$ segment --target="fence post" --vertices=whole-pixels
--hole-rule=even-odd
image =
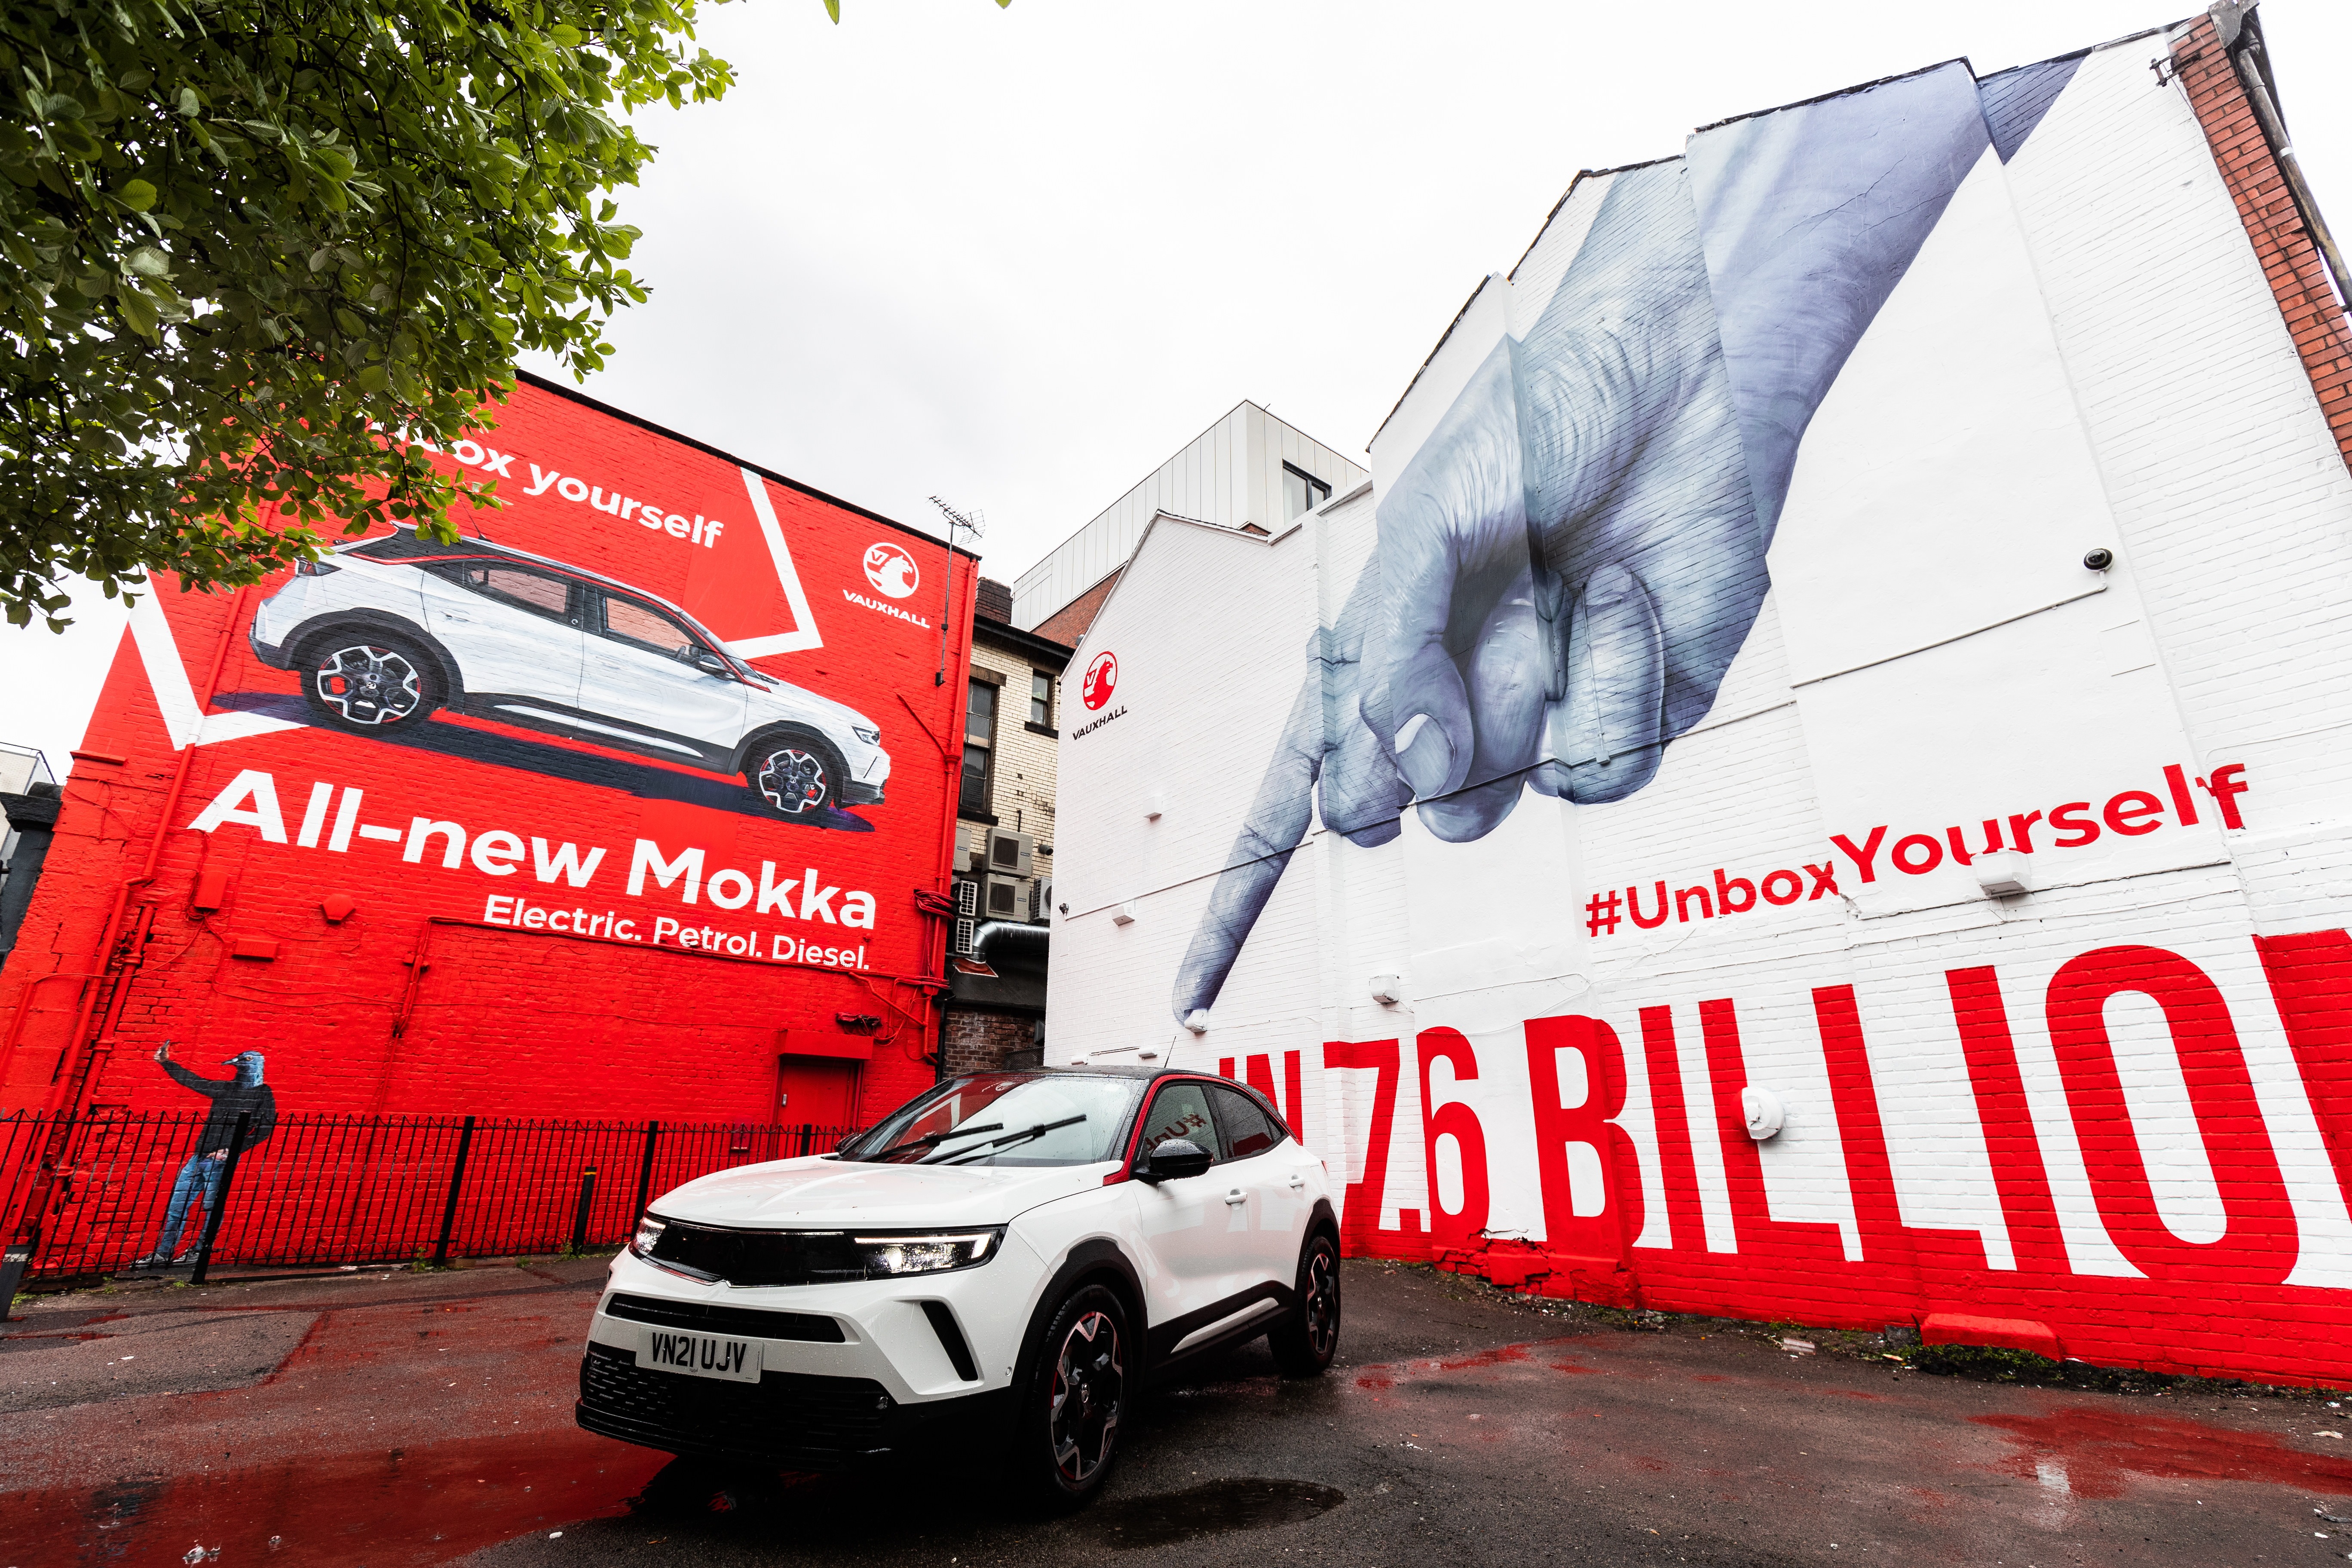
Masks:
[[[453,1232],[454,1223],[477,1118],[469,1115],[464,1118],[433,1260],[435,1268],[446,1267]]]
[[[595,1182],[597,1174],[596,1166],[591,1165],[583,1170],[571,1246],[571,1249],[575,1255],[584,1250]]]
[[[630,1217],[632,1226],[645,1214],[648,1201],[659,1123],[649,1121],[646,1127],[636,1190],[635,1207]]]
[[[208,1213],[190,1281],[191,1285],[202,1285],[206,1281],[211,1253],[224,1219],[251,1118],[251,1111],[240,1111],[232,1134],[224,1168]]]

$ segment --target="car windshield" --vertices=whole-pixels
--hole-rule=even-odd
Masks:
[[[901,1109],[842,1151],[843,1159],[887,1163],[1025,1167],[1086,1164],[1114,1159],[1144,1083],[1137,1079],[1055,1073],[980,1075],[954,1081]]]

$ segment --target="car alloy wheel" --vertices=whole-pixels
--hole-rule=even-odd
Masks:
[[[1118,1325],[1103,1311],[1093,1310],[1083,1313],[1071,1326],[1059,1349],[1049,1419],[1049,1434],[1055,1463],[1068,1485],[1081,1488],[1108,1462],[1114,1446],[1123,1400],[1124,1374]]]
[[[413,662],[398,648],[357,645],[334,650],[319,662],[312,679],[320,700],[353,725],[382,727],[397,723],[415,715],[426,705],[422,676]]]
[[[1339,1326],[1339,1289],[1336,1267],[1328,1251],[1318,1247],[1309,1258],[1307,1298],[1304,1306],[1304,1325],[1309,1347],[1318,1359],[1328,1359],[1333,1351]]]
[[[766,754],[753,780],[761,795],[779,812],[795,815],[829,804],[834,789],[824,759],[808,751],[789,744]]]

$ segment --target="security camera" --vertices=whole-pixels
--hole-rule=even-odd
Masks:
[[[2083,559],[2084,567],[2095,572],[2105,572],[2112,566],[2115,557],[2111,550],[2103,547],[2090,550]]]

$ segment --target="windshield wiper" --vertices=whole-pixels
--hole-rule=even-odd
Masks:
[[[871,1156],[860,1156],[861,1159],[877,1161],[911,1149],[922,1148],[928,1149],[948,1139],[1002,1130],[1003,1124],[1000,1122],[973,1127],[966,1126],[924,1135],[899,1143]]]
[[[1008,1145],[1042,1136],[1047,1132],[1084,1121],[1089,1119],[1084,1112],[1053,1122],[1037,1124],[991,1140],[978,1149],[958,1152],[955,1157],[938,1162],[944,1164],[961,1163],[992,1153],[1002,1145]]]

